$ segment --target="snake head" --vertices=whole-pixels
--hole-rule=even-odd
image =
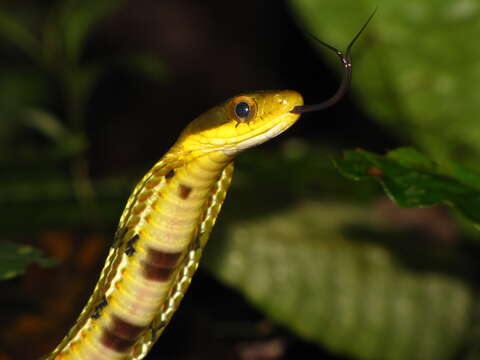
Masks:
[[[182,133],[173,148],[183,153],[188,152],[197,154],[220,151],[229,156],[235,156],[240,152],[269,140],[285,131],[299,119],[300,115],[291,112],[295,107],[303,105],[303,98],[298,92],[290,90],[282,90],[280,91],[263,91],[243,94],[233,97],[218,105],[196,118]]]

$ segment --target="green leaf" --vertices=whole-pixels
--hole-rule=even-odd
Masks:
[[[44,267],[50,267],[58,264],[58,260],[44,257],[41,251],[31,246],[19,244],[7,241],[0,241],[0,280],[6,280],[20,275],[24,273],[29,265],[35,263]]]
[[[443,204],[455,207],[465,216],[478,225],[480,221],[480,190],[470,185],[472,178],[470,174],[457,172],[453,177],[448,177],[435,171],[433,166],[424,158],[412,149],[401,149],[382,156],[365,151],[345,151],[342,159],[334,160],[337,168],[343,175],[354,180],[364,180],[373,178],[379,181],[390,198],[397,204],[404,207],[414,207],[431,206],[437,204]]]
[[[12,44],[32,57],[37,58],[39,49],[37,41],[27,27],[21,21],[18,17],[1,9],[0,10],[0,38]]]
[[[391,151],[388,153],[387,157],[396,161],[403,166],[427,170],[435,170],[436,165],[433,161],[423,154],[413,148],[407,147],[403,147]]]
[[[376,215],[364,208],[332,202],[310,202],[254,219],[225,222],[222,230],[216,232],[206,251],[207,267],[224,282],[240,290],[247,299],[271,318],[307,339],[321,343],[332,351],[361,359],[403,360],[436,360],[449,359],[463,348],[465,333],[469,327],[475,301],[474,293],[458,268],[468,263],[455,249],[423,251],[418,247],[421,238],[406,242],[389,232],[376,233],[354,231],[353,224],[359,223],[374,228]],[[433,252],[443,254],[434,260]]]
[[[23,116],[21,118],[24,124],[38,131],[47,137],[55,141],[59,141],[63,138],[68,136],[68,131],[58,118],[54,114],[38,109],[28,109],[23,112]]]
[[[22,127],[22,123],[19,119],[25,110],[34,107],[46,107],[50,105],[50,100],[49,96],[52,92],[52,87],[49,79],[45,74],[27,67],[8,67],[10,68],[0,69],[0,158],[6,157],[10,154],[13,147],[18,151],[23,144],[20,140],[26,139],[21,133]]]
[[[459,164],[454,163],[451,165],[451,169],[453,176],[454,176],[460,181],[467,185],[475,188],[479,190],[480,190],[480,173],[479,173]]]
[[[302,27],[323,40],[339,48],[344,48],[350,41],[373,10],[378,6],[378,11],[353,50],[353,86],[359,101],[372,115],[374,120],[392,126],[397,136],[402,133],[408,142],[418,145],[441,164],[452,159],[468,164],[477,163],[480,156],[480,123],[478,119],[480,99],[480,71],[476,68],[480,57],[480,49],[471,36],[480,32],[480,8],[475,1],[467,0],[451,1],[447,0],[414,2],[395,0],[380,2],[373,0],[358,1],[354,0],[322,1],[314,0],[289,0],[291,7]],[[334,69],[342,70],[337,57],[321,47],[322,52],[328,55]],[[312,42],[312,46],[320,46]]]

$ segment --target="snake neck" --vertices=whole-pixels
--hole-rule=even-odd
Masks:
[[[199,258],[223,201],[231,176],[231,170],[226,173],[225,169],[232,159],[220,152],[212,152],[179,162],[170,152],[147,173],[131,195],[121,218],[116,238],[93,294],[76,323],[67,336],[48,358],[57,360],[82,359],[91,360],[142,359],[168,322],[176,309],[198,265]]]

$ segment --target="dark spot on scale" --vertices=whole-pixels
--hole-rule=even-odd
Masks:
[[[175,174],[175,170],[173,169],[171,169],[165,176],[166,179],[171,179]]]
[[[171,253],[157,250],[150,248],[147,251],[146,259],[143,263],[143,269],[144,277],[150,280],[163,282],[168,280],[175,269],[179,258],[180,258],[182,252]]]
[[[180,184],[179,187],[179,194],[180,198],[185,200],[186,199],[188,198],[192,190],[192,188],[183,184]]]
[[[127,242],[125,253],[128,256],[132,256],[135,252],[136,251],[134,247],[135,244],[138,240],[140,235],[136,234]]]
[[[114,315],[113,314],[111,323],[108,328],[104,329],[101,340],[102,344],[107,347],[115,351],[120,352],[124,352],[128,350],[131,346],[135,344],[137,338],[140,334],[144,327],[132,324]]]
[[[101,310],[107,306],[108,304],[107,300],[105,296],[103,296],[102,300],[96,305],[93,312],[90,317],[93,319],[97,319],[99,318],[101,314]]]

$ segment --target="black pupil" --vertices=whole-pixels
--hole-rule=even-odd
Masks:
[[[248,103],[242,101],[237,104],[235,108],[235,113],[239,118],[243,118],[247,117],[250,113],[250,107]]]

